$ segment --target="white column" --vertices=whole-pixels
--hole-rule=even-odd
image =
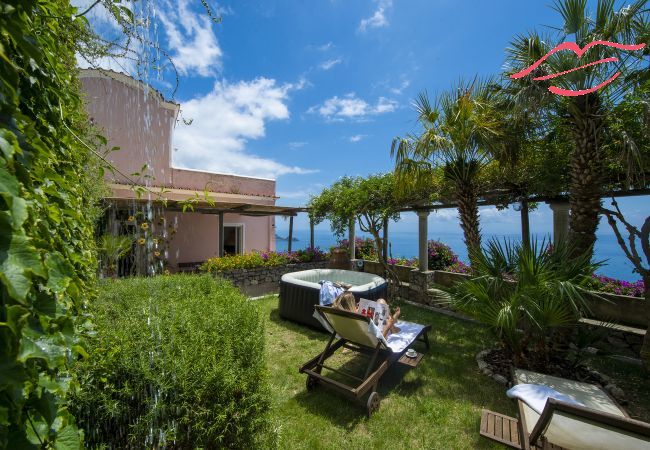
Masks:
[[[292,253],[293,235],[293,223],[294,217],[293,215],[289,217],[289,226],[288,245],[288,253]]]
[[[428,249],[427,245],[428,227],[428,221],[429,211],[417,211],[418,218],[419,238],[419,242],[418,246],[419,250],[419,269],[423,272],[428,270]]]
[[[553,242],[556,246],[560,240],[565,240],[568,238],[570,222],[569,213],[570,215],[570,209],[568,201],[554,201],[548,203],[553,213]]]
[[[312,248],[313,249],[315,245],[314,232],[314,221],[310,216],[310,248]]]

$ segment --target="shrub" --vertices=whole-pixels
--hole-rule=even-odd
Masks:
[[[314,262],[325,261],[328,257],[327,253],[323,251],[318,247],[309,247],[305,249],[298,250],[292,254],[296,255],[300,262]]]
[[[465,274],[470,274],[471,272],[471,267],[461,261],[458,261],[445,268],[444,270],[449,272]]]
[[[270,435],[268,411],[270,403],[265,368],[263,321],[255,304],[248,301],[229,283],[215,280],[209,275],[177,275],[107,281],[102,284],[99,298],[91,307],[95,316],[96,336],[88,341],[91,357],[78,363],[75,374],[81,386],[72,397],[72,405],[81,425],[85,428],[87,445],[114,448],[161,448],[167,446],[178,448],[247,448],[265,446]]]
[[[608,277],[601,275],[593,274],[589,284],[590,288],[597,291],[621,295],[625,295],[637,297],[644,297],[645,287],[643,280],[639,280],[635,282],[629,282]]]
[[[397,258],[389,258],[387,261],[388,264],[395,265],[401,265],[410,267],[417,266],[419,262],[417,258],[395,257]]]
[[[428,266],[429,270],[443,270],[459,262],[457,255],[453,252],[449,246],[439,241],[433,240],[428,240]]]
[[[375,242],[373,238],[363,238],[355,237],[355,259],[362,259],[372,261],[378,261],[377,250],[376,252]],[[338,242],[338,247],[340,248],[349,249],[349,239],[344,239]]]
[[[213,273],[214,272],[237,269],[244,269],[260,267],[272,267],[292,263],[325,261],[328,255],[317,247],[291,252],[253,252],[245,254],[211,258],[206,261],[200,268],[201,271]]]
[[[569,328],[576,325],[585,306],[584,295],[589,276],[597,265],[592,265],[587,255],[577,258],[569,258],[573,249],[563,244],[548,252],[544,243],[533,242],[529,248],[519,243],[514,244],[492,240],[480,251],[476,251],[473,255],[475,278],[458,284],[453,289],[453,305],[460,311],[485,324],[492,329],[502,346],[514,359],[516,365],[537,360],[548,361],[555,331],[561,328]]]

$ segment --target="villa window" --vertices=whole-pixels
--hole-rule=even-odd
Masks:
[[[244,228],[243,224],[231,225],[226,224],[224,227],[224,254],[228,255],[237,254],[242,254],[244,247]]]

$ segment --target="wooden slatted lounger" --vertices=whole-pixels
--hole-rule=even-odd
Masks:
[[[518,398],[519,420],[486,410],[482,411],[480,434],[484,436],[515,448],[526,450],[535,449],[559,449],[572,450],[603,449],[650,450],[650,424],[631,419],[627,414],[605,391],[594,385],[551,376],[525,370],[517,369],[514,373],[515,384],[537,384],[547,386],[580,402],[583,406],[549,398],[540,415],[523,401]]]
[[[324,351],[307,362],[298,371],[307,374],[307,389],[312,390],[318,385],[324,386],[364,405],[363,397],[370,392],[365,404],[368,416],[379,408],[380,402],[377,386],[380,379],[392,363],[397,362],[414,368],[418,365],[423,355],[419,352],[416,358],[410,358],[405,354],[411,344],[419,340],[429,349],[428,333],[430,326],[401,321],[396,324],[400,329],[399,333],[389,335],[388,339],[379,338],[371,331],[370,318],[351,312],[318,305],[314,308],[328,326],[331,335]],[[327,366],[326,362],[339,348],[345,348],[355,352],[369,354],[370,358],[364,377],[358,377],[338,369]],[[355,383],[351,385],[329,378],[321,373],[324,368],[351,380]]]

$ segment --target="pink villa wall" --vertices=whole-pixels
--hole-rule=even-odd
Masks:
[[[138,84],[128,85],[94,70],[80,72],[82,89],[85,94],[86,109],[91,119],[109,141],[108,148],[116,146],[121,149],[110,153],[106,158],[127,175],[138,172],[146,162],[152,169],[150,173],[156,178],[151,184],[168,186],[171,181],[170,159],[173,128],[175,124],[178,107],[164,100],[154,91]],[[120,175],[107,172],[105,177],[108,181],[129,182]]]
[[[80,77],[88,114],[100,131],[108,140],[108,148],[116,146],[121,150],[110,153],[106,158],[118,169],[128,175],[140,171],[144,163],[148,163],[153,180],[143,180],[142,184],[202,192],[207,188],[210,192],[227,194],[221,201],[268,205],[275,205],[275,181],[255,178],[213,173],[173,167],[171,157],[172,135],[180,105],[165,100],[158,92],[123,74],[94,70],[81,70]],[[165,212],[166,219],[178,223],[177,232],[170,245],[169,258],[171,267],[175,268],[179,262],[198,262],[217,255],[218,249],[218,216],[207,214]],[[275,249],[275,217],[254,217],[226,214],[224,223],[241,223],[245,224],[244,251]],[[105,177],[108,183],[131,184],[123,176],[107,171]],[[113,192],[113,198],[124,198],[124,189],[116,186]]]
[[[194,213],[166,212],[165,217],[168,224],[175,224],[177,231],[175,237],[170,241],[168,260],[172,269],[176,269],[179,263],[188,263],[201,262],[218,255],[218,241],[219,223],[217,215]],[[244,251],[249,252],[255,250],[265,251],[271,249],[275,249],[275,230],[273,217],[254,217],[231,214],[224,214],[224,224],[244,224]]]

